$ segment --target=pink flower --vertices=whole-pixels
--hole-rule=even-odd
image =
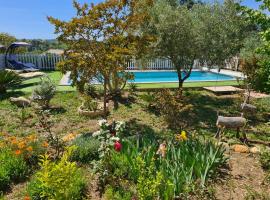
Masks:
[[[118,141],[116,141],[114,145],[114,147],[115,151],[120,152],[122,148],[122,144]]]

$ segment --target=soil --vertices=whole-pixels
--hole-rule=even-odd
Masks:
[[[214,185],[216,199],[221,200],[241,200],[245,199],[260,200],[265,200],[270,199],[270,185],[265,181],[266,174],[261,167],[258,157],[258,155],[232,152],[229,159],[229,172],[228,170],[229,175],[219,183]]]

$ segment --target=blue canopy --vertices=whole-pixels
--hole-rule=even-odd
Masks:
[[[24,47],[31,46],[31,44],[24,42],[16,42],[12,43],[9,47],[10,49],[20,47]]]

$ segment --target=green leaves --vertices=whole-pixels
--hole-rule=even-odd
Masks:
[[[16,72],[7,70],[0,70],[0,94],[3,93],[5,93],[8,88],[19,85],[22,81],[22,79]]]
[[[49,105],[50,100],[52,99],[56,92],[56,86],[53,82],[48,76],[43,76],[45,77],[42,77],[40,82],[39,85],[35,87],[32,94],[32,98],[33,100],[38,102],[42,107],[47,108]]]
[[[28,191],[32,199],[40,198],[53,199],[82,199],[84,189],[86,185],[85,179],[83,177],[82,171],[78,168],[74,162],[69,162],[68,159],[74,148],[70,147],[58,163],[49,160],[48,156],[42,156],[40,160],[40,164],[41,170],[37,172],[34,179],[30,183],[28,187]]]

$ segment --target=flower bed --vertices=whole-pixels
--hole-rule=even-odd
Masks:
[[[99,154],[100,160],[95,162],[95,173],[99,176],[100,191],[107,193],[105,188],[109,188],[111,194],[113,191],[119,195],[125,195],[129,192],[136,199],[171,199],[177,197],[185,197],[199,188],[204,188],[210,179],[215,177],[221,167],[226,163],[226,159],[223,154],[225,149],[211,142],[199,139],[195,137],[189,136],[183,131],[179,134],[175,135],[175,139],[169,139],[159,138],[163,140],[160,144],[154,137],[129,137],[125,136],[125,124],[122,122],[114,122],[110,125],[105,119],[98,122],[101,129],[93,134],[93,137],[97,137],[100,142]]]

